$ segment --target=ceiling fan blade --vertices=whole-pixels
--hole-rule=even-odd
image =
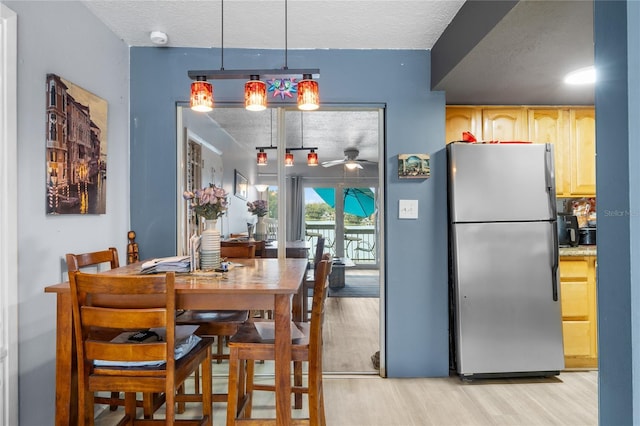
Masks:
[[[330,167],[342,164],[344,163],[344,160],[333,160],[331,161],[326,161],[321,163],[322,166],[325,167]]]

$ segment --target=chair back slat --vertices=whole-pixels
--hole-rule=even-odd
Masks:
[[[129,328],[139,329],[163,327],[166,322],[167,310],[158,308],[148,309],[139,309],[123,308],[119,309],[88,306],[83,306],[81,310],[84,325],[88,326],[106,328],[120,328],[124,329]]]
[[[86,358],[92,360],[117,361],[121,362],[162,361],[166,360],[167,354],[167,342],[139,343],[119,343],[117,344],[99,341],[95,341],[87,340],[84,346]]]
[[[97,269],[104,264],[108,263],[111,270],[112,269],[119,267],[119,260],[116,248],[111,247],[106,250],[77,254],[66,254],[67,271],[76,271],[90,267]]]

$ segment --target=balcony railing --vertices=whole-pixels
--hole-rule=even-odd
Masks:
[[[349,257],[356,265],[364,267],[376,267],[378,264],[376,242],[376,232],[373,225],[365,225],[351,226],[345,225],[344,232],[344,256]],[[325,238],[325,251],[330,251],[332,255],[336,255],[336,244],[335,223],[328,221],[316,222],[308,221],[305,223],[306,229],[306,237],[311,243],[310,257],[314,256],[317,239],[320,235]]]

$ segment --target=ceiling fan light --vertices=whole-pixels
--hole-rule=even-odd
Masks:
[[[319,90],[318,83],[313,80],[311,74],[304,74],[302,80],[298,82],[297,88],[298,92],[297,102],[299,110],[315,110],[319,108]]]
[[[260,149],[260,150],[257,154],[257,165],[260,166],[266,166],[267,164],[267,154],[264,150]]]
[[[312,167],[317,166],[318,166],[319,162],[318,161],[318,156],[315,150],[311,149],[307,156],[307,165]]]
[[[358,168],[362,168],[357,162],[351,161],[349,161],[345,163],[345,167],[349,170],[354,170]]]
[[[213,110],[213,87],[211,83],[207,82],[205,77],[197,77],[197,80],[192,83],[191,85],[190,108],[195,111],[202,112],[208,112]]]
[[[285,166],[288,167],[292,167],[294,164],[294,157],[292,153],[288,150],[287,150],[285,154]]]
[[[262,111],[266,109],[267,101],[267,92],[266,83],[260,80],[258,75],[251,75],[251,79],[245,83],[245,108],[250,111]]]

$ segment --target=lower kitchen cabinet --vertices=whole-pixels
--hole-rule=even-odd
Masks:
[[[596,256],[561,256],[559,268],[560,274],[564,348],[566,368],[597,368],[597,330],[596,307]]]

